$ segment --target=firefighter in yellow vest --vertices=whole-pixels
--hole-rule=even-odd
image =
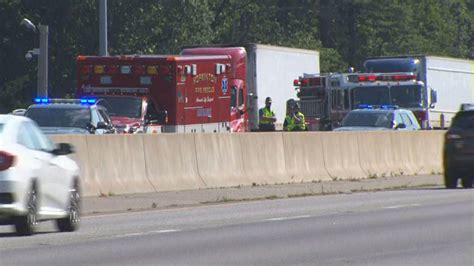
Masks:
[[[272,99],[268,96],[265,101],[265,107],[259,109],[259,130],[262,131],[275,131],[275,125],[276,119],[275,114],[271,109]]]
[[[305,119],[304,114],[300,111],[296,101],[295,101],[291,99],[287,102],[287,114],[283,126],[285,131],[305,131],[306,129]]]

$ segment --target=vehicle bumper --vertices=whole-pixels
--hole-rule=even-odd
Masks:
[[[21,181],[14,180],[8,179],[6,174],[2,173],[0,176],[0,220],[13,216],[22,215],[26,213],[26,204],[25,204],[27,189],[26,183]]]

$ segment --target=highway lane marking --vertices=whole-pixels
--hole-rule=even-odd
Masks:
[[[396,209],[410,207],[416,207],[421,205],[419,204],[403,204],[401,205],[396,205],[383,207],[383,209]]]
[[[300,219],[312,217],[309,215],[299,215],[301,216],[296,216],[282,217],[278,217],[266,219],[262,220],[264,221],[280,221],[289,220]]]
[[[168,229],[166,230],[160,230],[150,231],[138,233],[131,233],[116,235],[113,237],[120,238],[136,236],[140,236],[154,234],[160,234],[176,232],[180,232],[182,230],[174,229]]]
[[[165,233],[178,232],[182,230],[173,229],[169,229],[167,230],[162,230],[152,231],[149,233],[160,233],[158,234]]]

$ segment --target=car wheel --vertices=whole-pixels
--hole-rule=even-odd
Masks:
[[[25,236],[34,234],[38,222],[37,217],[38,197],[36,189],[34,185],[28,193],[27,208],[27,215],[17,217],[15,222],[15,226],[17,234]]]
[[[458,177],[457,173],[451,169],[447,168],[449,169],[445,169],[444,178],[445,183],[445,187],[448,188],[453,189],[457,187]]]
[[[472,188],[473,184],[473,177],[469,176],[466,176],[461,179],[461,183],[463,188]]]
[[[78,183],[76,183],[73,188],[70,192],[70,197],[68,209],[68,215],[67,217],[56,220],[57,225],[58,229],[62,232],[71,232],[77,230],[79,226],[80,220],[80,211],[81,197]]]

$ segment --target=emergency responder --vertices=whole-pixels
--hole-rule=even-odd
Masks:
[[[275,114],[271,109],[272,99],[268,96],[265,100],[265,107],[259,109],[259,130],[262,131],[275,131],[275,125],[276,119]]]
[[[292,99],[290,99],[287,103],[287,114],[284,123],[283,127],[285,131],[305,131],[306,129],[305,119],[304,114],[300,112],[297,102]]]

